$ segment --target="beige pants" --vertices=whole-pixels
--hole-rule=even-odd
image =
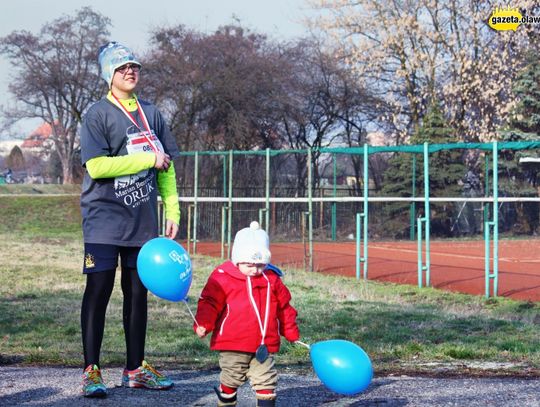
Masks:
[[[256,360],[254,353],[248,353],[232,351],[221,351],[219,355],[219,364],[221,369],[220,378],[220,382],[229,387],[238,388],[249,379],[251,386],[255,391],[264,389],[271,390],[275,390],[277,386],[278,377],[273,356],[273,354],[269,355],[265,362],[261,363]]]

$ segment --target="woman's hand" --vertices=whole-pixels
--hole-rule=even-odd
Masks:
[[[156,157],[155,164],[154,163],[154,168],[159,169],[157,170],[167,171],[170,165],[170,157],[169,155],[159,151],[155,152]]]
[[[176,237],[178,230],[178,224],[171,220],[166,219],[166,225],[165,236],[170,239],[174,239]]]

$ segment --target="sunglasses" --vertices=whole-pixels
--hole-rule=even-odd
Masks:
[[[122,74],[124,74],[130,69],[133,71],[131,72],[137,73],[139,72],[141,68],[139,65],[135,64],[128,63],[128,64],[123,65],[115,70],[118,72]]]

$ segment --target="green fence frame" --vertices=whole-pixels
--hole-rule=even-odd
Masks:
[[[362,147],[318,148],[318,152],[332,154],[334,176],[333,197],[328,199],[333,202],[332,213],[332,240],[336,238],[335,205],[338,200],[336,196],[336,173],[335,154],[350,154],[363,155],[363,196],[353,200],[363,203],[363,211],[357,214],[356,223],[356,277],[368,279],[368,252],[369,202],[385,200],[369,196],[369,155],[384,152],[397,152],[412,153],[415,161],[415,154],[423,154],[424,187],[424,198],[416,197],[414,188],[412,198],[404,198],[411,201],[412,214],[416,212],[416,202],[424,202],[424,216],[415,219],[418,245],[418,286],[430,286],[430,203],[433,199],[429,192],[429,154],[439,151],[457,149],[480,149],[492,154],[491,183],[492,197],[487,196],[483,198],[483,202],[492,204],[492,219],[485,221],[484,233],[485,247],[485,297],[497,296],[498,286],[498,153],[502,150],[540,149],[540,142],[494,142],[489,143],[460,143],[387,146],[371,146],[365,143]],[[194,196],[190,198],[181,197],[180,200],[193,202],[193,219],[189,219],[188,223],[192,229],[187,234],[193,238],[187,243],[192,245],[192,253],[196,253],[198,210],[198,203],[200,199],[197,194],[199,157],[205,155],[218,155],[223,157],[223,190],[229,192],[223,198],[222,219],[222,258],[225,253],[223,245],[227,245],[227,257],[229,257],[232,237],[232,213],[235,200],[233,196],[233,160],[235,155],[264,155],[266,160],[265,206],[258,215],[262,225],[264,213],[264,226],[271,235],[269,217],[270,203],[276,200],[270,196],[270,159],[276,155],[296,153],[307,154],[307,222],[309,270],[313,272],[313,204],[312,149],[284,150],[275,150],[268,149],[257,151],[203,151],[181,152],[181,156],[195,156],[194,185]],[[489,189],[489,163],[486,153],[486,196]],[[411,237],[414,238],[414,226],[411,221]],[[359,272],[362,264],[362,273]]]

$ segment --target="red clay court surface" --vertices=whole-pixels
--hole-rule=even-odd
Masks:
[[[485,295],[484,240],[454,242],[431,241],[430,247],[431,259],[431,283],[434,288],[477,295]],[[527,240],[499,240],[499,280],[498,295],[520,300],[540,301],[540,240],[535,239]],[[370,242],[368,248],[368,279],[403,284],[418,285],[417,260],[417,242]],[[355,242],[348,243],[313,243],[313,256],[314,270],[318,272],[356,277],[356,261]],[[272,262],[285,270],[289,267],[303,268],[305,248],[301,243],[278,243],[271,243]],[[221,247],[219,243],[197,242],[197,253],[217,257],[221,257]]]

